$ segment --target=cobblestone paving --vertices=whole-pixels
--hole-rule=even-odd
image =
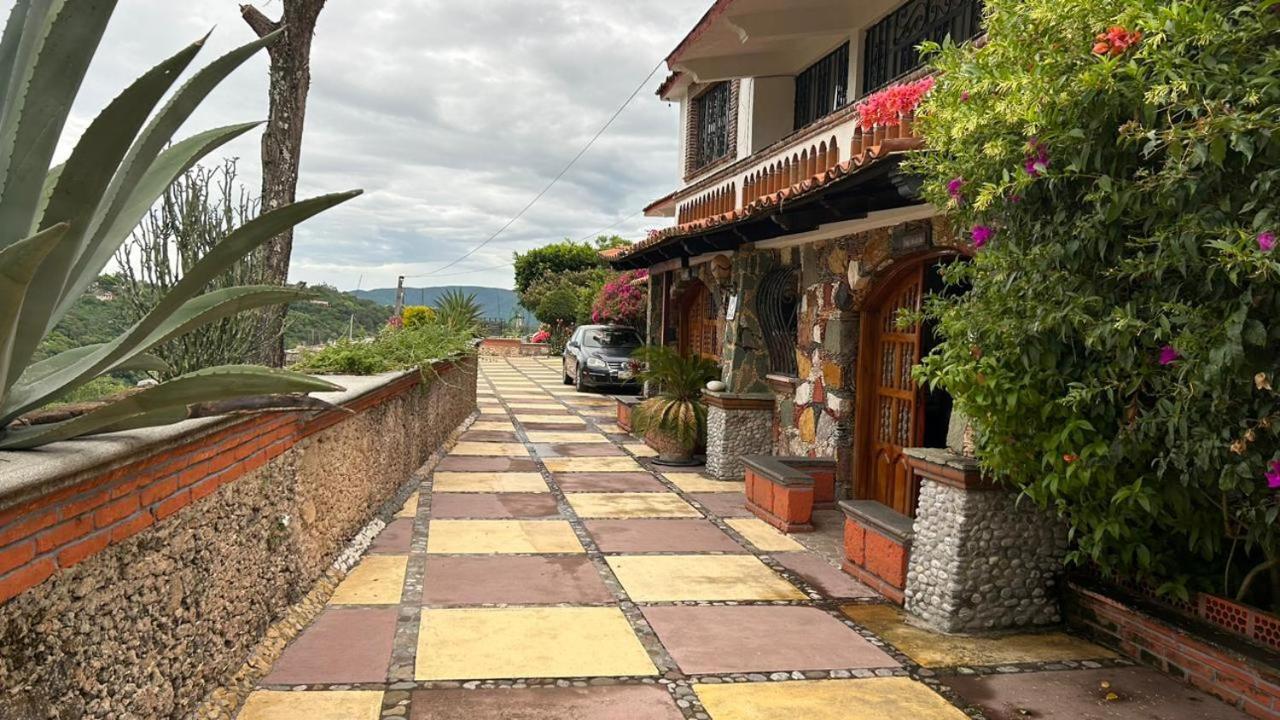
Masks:
[[[1061,633],[982,639],[943,638],[907,625],[900,613],[813,552],[742,511],[742,483],[718,482],[696,472],[666,472],[651,463],[652,451],[613,425],[614,401],[563,386],[557,360],[499,359],[481,365],[478,418],[387,526],[335,592],[326,610],[291,643],[240,711],[239,720],[682,720],[1038,718],[1235,718],[1236,712],[1149,670],[1126,666],[1106,650]]]

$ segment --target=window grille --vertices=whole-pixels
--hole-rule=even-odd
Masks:
[[[703,167],[727,155],[729,151],[730,84],[725,81],[715,85],[694,100],[697,126],[695,169]]]
[[[791,268],[781,268],[768,272],[762,280],[757,296],[757,313],[760,320],[769,359],[769,372],[794,376],[798,370],[795,354],[798,331],[799,292],[796,272]]]
[[[982,0],[908,0],[866,32],[863,71],[863,93],[867,94],[881,88],[900,76],[918,68],[921,63],[917,47],[923,42],[929,40],[941,42],[949,36],[957,43],[970,39],[981,32]]]
[[[797,75],[795,83],[794,129],[800,129],[844,106],[848,99],[847,89],[849,74],[849,44],[846,43]]]

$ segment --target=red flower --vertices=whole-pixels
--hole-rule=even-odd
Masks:
[[[1123,53],[1141,41],[1143,34],[1139,31],[1129,31],[1119,26],[1111,26],[1106,32],[1097,34],[1093,48],[1094,54],[1117,56]]]
[[[861,127],[864,131],[869,130],[877,125],[886,126],[898,126],[901,115],[909,115],[915,110],[925,95],[934,87],[935,81],[931,75],[916,81],[895,85],[870,95],[857,106]]]

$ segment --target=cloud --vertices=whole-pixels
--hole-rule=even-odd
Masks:
[[[320,17],[312,55],[312,82],[303,147],[300,196],[361,186],[367,194],[302,225],[295,238],[292,279],[335,284],[343,289],[393,285],[398,274],[420,275],[459,257],[501,227],[559,171],[705,10],[707,0],[656,0],[602,3],[590,0],[473,0],[454,4],[428,0],[330,0]],[[661,69],[610,130],[545,198],[499,238],[458,265],[414,283],[512,286],[510,268],[458,275],[510,262],[511,253],[568,236],[576,239],[625,218],[675,187],[676,112],[651,94],[666,73]],[[66,149],[95,113],[130,81],[170,53],[215,28],[198,64],[253,38],[239,16],[237,0],[121,0],[74,110],[63,145]],[[253,58],[216,91],[180,134],[266,116],[267,61],[264,55]],[[228,145],[221,154],[240,157],[241,178],[254,189],[259,183],[257,133]],[[635,238],[659,222],[638,216],[612,231]],[[280,1],[259,4],[268,16],[279,16]]]

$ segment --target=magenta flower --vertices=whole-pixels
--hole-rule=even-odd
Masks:
[[[984,225],[975,225],[971,230],[971,236],[973,244],[976,249],[981,249],[992,238],[995,233],[994,228]]]
[[[1257,236],[1257,243],[1262,252],[1270,252],[1276,247],[1277,241],[1275,233],[1270,231],[1264,231]]]
[[[1171,345],[1166,345],[1161,348],[1158,359],[1159,364],[1163,366],[1168,366],[1182,357],[1178,350]]]
[[[1037,177],[1046,171],[1050,164],[1050,157],[1045,146],[1034,137],[1028,143],[1028,155],[1024,167],[1025,172],[1032,177]]]
[[[971,97],[969,91],[962,91],[960,98],[962,102],[968,102]]]
[[[963,188],[965,184],[965,180],[959,176],[949,181],[947,185],[947,191],[949,196],[954,200],[958,202],[963,202]]]
[[[1280,460],[1273,460],[1270,464],[1265,476],[1268,483],[1269,488],[1274,489],[1280,489]]]

